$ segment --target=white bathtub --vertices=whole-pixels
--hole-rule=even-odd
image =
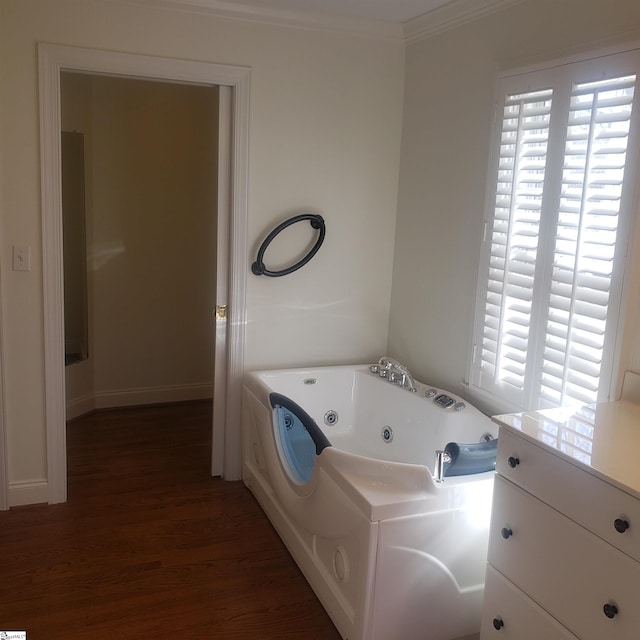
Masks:
[[[368,365],[254,372],[246,375],[243,393],[243,480],[258,500],[343,637],[350,640],[451,640],[479,633],[494,471],[445,478],[439,483],[432,478],[436,450],[445,448],[448,442],[477,443],[497,434],[496,426],[473,406],[444,408],[425,395],[429,388],[417,382],[417,394],[393,385],[370,372]],[[310,415],[331,445],[312,455],[308,478],[287,463],[286,429],[277,422],[283,410],[273,407],[269,396],[274,392],[286,396]],[[455,404],[463,401],[453,394],[437,390],[436,398],[445,393]]]

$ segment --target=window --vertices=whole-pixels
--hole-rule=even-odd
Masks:
[[[499,90],[499,113],[496,119],[493,159],[479,279],[470,382],[475,387],[523,410],[606,400],[611,382],[629,226],[636,210],[632,203],[638,140],[638,115],[636,75],[640,76],[640,52],[632,52],[501,79]]]

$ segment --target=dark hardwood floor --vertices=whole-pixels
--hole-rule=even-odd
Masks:
[[[210,440],[211,406],[207,401],[170,405],[97,412],[68,423],[69,500],[66,504],[19,507],[0,513],[0,630],[28,630],[28,640],[169,639],[275,639],[339,640],[340,636],[250,492],[240,483],[210,477]]]

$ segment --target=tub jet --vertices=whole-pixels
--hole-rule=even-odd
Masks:
[[[332,426],[338,423],[338,414],[335,410],[331,410],[324,414],[324,421],[327,426]]]

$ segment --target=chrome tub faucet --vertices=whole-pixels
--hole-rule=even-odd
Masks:
[[[377,364],[370,367],[371,372],[376,374],[392,383],[407,389],[412,392],[416,392],[417,388],[413,377],[406,366],[391,358],[385,356],[380,358]]]

